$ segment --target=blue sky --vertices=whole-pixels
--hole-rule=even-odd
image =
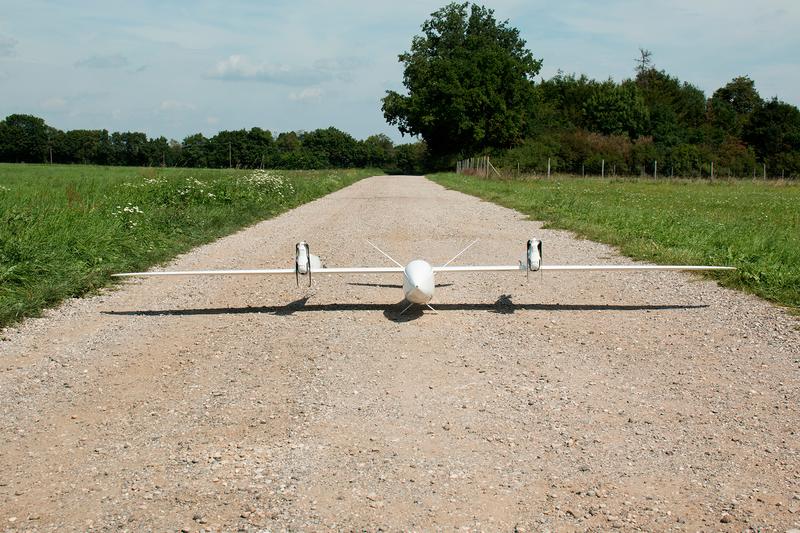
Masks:
[[[387,89],[402,90],[402,67],[397,60],[430,13],[448,3],[418,0],[392,1],[251,0],[207,1],[90,1],[0,0],[0,118],[12,113],[31,113],[60,129],[97,128],[138,131],[180,139],[198,131],[210,136],[222,129],[261,127],[274,131],[308,130],[333,125],[360,138],[383,132],[400,141],[400,134],[384,122],[379,102]],[[737,75],[750,75],[762,97],[776,96],[797,106],[800,102],[800,4],[797,0],[686,0],[534,1],[501,0],[483,3],[520,30],[534,56],[545,60],[540,76],[549,78],[559,70],[618,80],[631,76],[640,46],[651,50],[656,67],[700,87],[708,95]]]

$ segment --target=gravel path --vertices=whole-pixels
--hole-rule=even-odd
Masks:
[[[762,301],[684,273],[639,273],[519,274],[440,274],[433,312],[397,316],[402,295],[397,275],[317,277],[311,291],[284,277],[152,278],[128,282],[123,289],[76,301],[0,335],[0,530],[284,530],[354,529],[603,530],[786,530],[800,526],[800,321]],[[419,257],[441,264],[475,238],[481,240],[459,259],[458,264],[516,263],[531,235],[544,239],[544,260],[553,263],[629,262],[608,247],[547,229],[513,211],[446,190],[420,177],[375,177],[177,258],[170,269],[292,266],[294,242],[305,239],[330,267],[388,264],[363,241],[368,237],[402,262]]]

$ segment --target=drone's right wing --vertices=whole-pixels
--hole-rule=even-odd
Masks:
[[[203,270],[181,271],[163,271],[133,272],[112,274],[113,277],[144,277],[167,276],[192,276],[225,275],[296,275],[296,269],[228,269],[226,270]],[[402,267],[356,267],[324,268],[313,269],[313,274],[377,274],[403,272]]]

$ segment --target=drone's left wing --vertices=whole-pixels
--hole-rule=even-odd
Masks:
[[[719,266],[687,265],[644,265],[632,264],[630,265],[541,265],[535,270],[574,271],[612,271],[661,270],[686,271],[709,270],[735,270],[735,267]],[[474,272],[497,271],[523,271],[527,270],[526,265],[488,265],[482,266],[449,266],[433,267],[433,272]]]

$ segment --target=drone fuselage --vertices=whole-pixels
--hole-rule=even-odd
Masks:
[[[406,300],[413,303],[425,305],[432,300],[435,289],[434,273],[430,264],[423,260],[413,260],[404,267],[404,272],[403,289]]]

